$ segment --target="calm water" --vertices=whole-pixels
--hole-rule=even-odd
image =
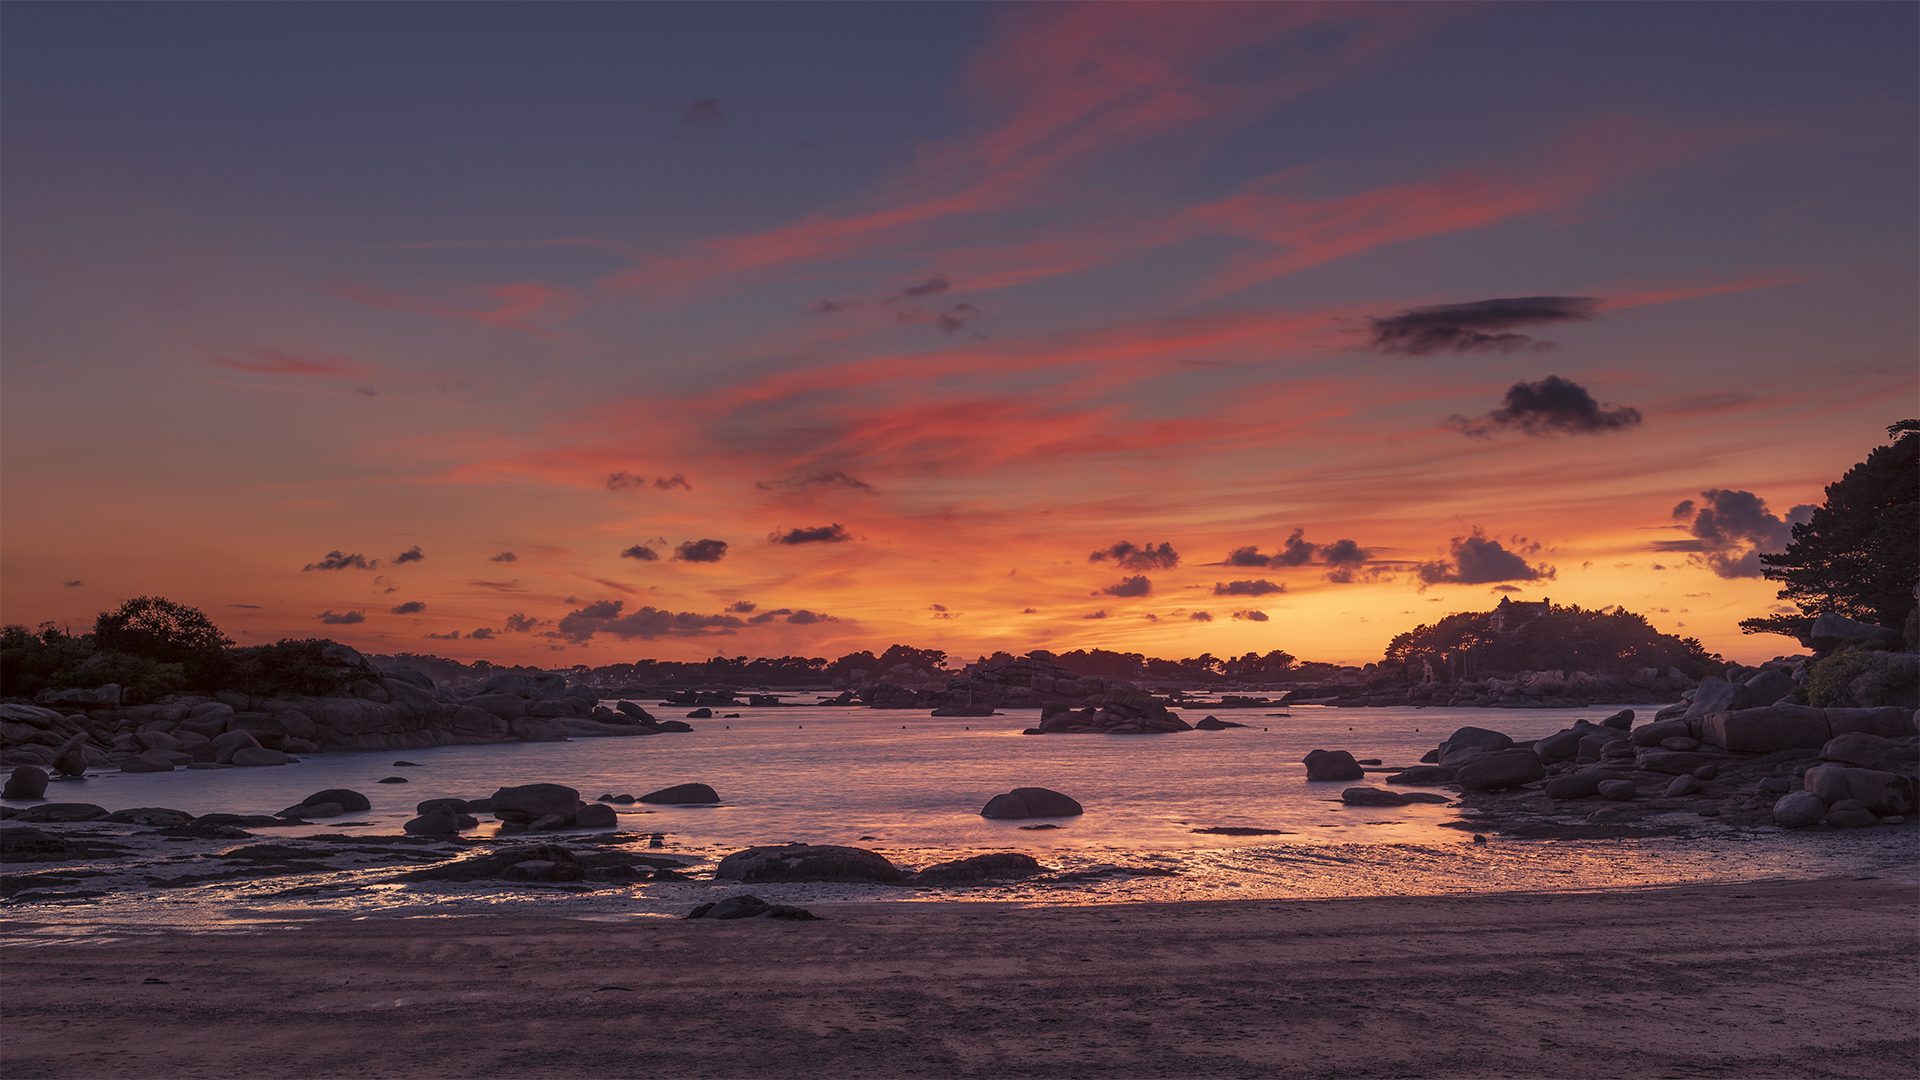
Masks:
[[[102,773],[83,783],[55,785],[48,798],[93,802],[107,807],[164,806],[191,812],[274,813],[324,788],[349,787],[370,796],[374,811],[350,820],[380,831],[395,831],[423,798],[488,796],[501,785],[549,781],[576,787],[588,801],[602,794],[642,794],[680,782],[707,782],[722,796],[722,807],[622,807],[624,827],[670,834],[678,844],[845,843],[867,836],[898,845],[941,849],[1103,847],[1149,850],[1327,840],[1374,842],[1459,836],[1433,827],[1454,815],[1444,807],[1346,809],[1338,800],[1347,783],[1308,783],[1300,759],[1315,748],[1342,749],[1395,766],[1411,765],[1456,727],[1474,723],[1527,739],[1558,731],[1579,716],[1602,718],[1613,709],[1535,711],[1293,708],[1283,717],[1245,710],[1218,714],[1248,728],[1169,735],[1020,735],[1038,714],[1023,711],[989,718],[932,718],[917,712],[821,707],[741,710],[741,718],[694,721],[694,732],[629,738],[312,755],[289,767],[147,774]],[[1059,789],[1081,802],[1088,812],[1043,832],[978,816],[991,796],[1023,785]],[[1280,830],[1291,835],[1248,839],[1198,835],[1193,828],[1241,826]],[[377,784],[390,775],[405,777],[407,784]],[[395,760],[417,762],[421,768],[394,767]]]
[[[1307,783],[1300,759],[1314,748],[1342,749],[1408,766],[1457,727],[1472,724],[1530,739],[1615,710],[1298,709],[1282,717],[1247,711],[1220,714],[1249,728],[1155,736],[1021,736],[1034,713],[963,719],[849,708],[743,709],[741,718],[695,721],[694,733],[580,741],[317,755],[286,767],[144,774],[109,772],[49,789],[50,798],[122,808],[158,805],[199,812],[275,812],[327,787],[350,787],[371,797],[372,812],[259,835],[392,835],[426,797],[484,797],[501,785],[548,781],[574,786],[588,799],[699,780],[718,789],[720,807],[620,807],[623,830],[663,834],[663,852],[707,864],[744,846],[792,840],[871,847],[907,869],[990,849],[1022,849],[1057,871],[1154,866],[1173,876],[1104,875],[1065,886],[1023,882],[953,891],[816,883],[755,884],[751,891],[777,903],[973,900],[1042,905],[1239,898],[1268,899],[1595,889],[1842,875],[1914,879],[1920,831],[1910,826],[1817,833],[1706,828],[1693,836],[1474,844],[1462,830],[1439,827],[1456,816],[1449,807],[1347,808],[1337,801],[1347,783]],[[582,893],[499,882],[393,884],[391,866],[156,890],[135,874],[94,900],[35,904],[0,947],[185,929],[222,932],[334,915],[452,917],[501,912],[587,918],[672,917],[741,887],[707,880],[606,886]],[[1040,832],[977,815],[989,797],[1018,786],[1054,787],[1080,800],[1087,813]],[[1280,833],[1241,838],[1195,834],[1210,826],[1247,826]]]

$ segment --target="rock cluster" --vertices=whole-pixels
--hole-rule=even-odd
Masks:
[[[609,804],[583,802],[574,788],[552,783],[537,783],[499,788],[486,802],[486,809],[502,823],[498,831],[506,835],[514,832],[614,828],[617,824],[617,813]],[[435,811],[422,812],[423,818]]]
[[[1920,809],[1920,714],[1902,707],[1823,710],[1781,703],[1655,721],[1635,727],[1631,710],[1595,722],[1581,720],[1551,736],[1519,744],[1501,732],[1471,726],[1457,730],[1427,756],[1434,763],[1387,777],[1388,784],[1452,784],[1477,811],[1510,818],[1523,812],[1550,819],[1554,807],[1592,799],[1622,807],[1597,809],[1583,819],[1590,824],[1620,823],[1683,810],[1733,823],[1849,827],[1901,822]],[[1743,705],[1739,693],[1705,686],[1709,702]],[[1309,764],[1309,779],[1342,759],[1321,750]],[[1370,789],[1349,789],[1360,800],[1374,799]]]
[[[0,765],[28,765],[70,776],[106,767],[138,772],[288,764],[299,754],[339,749],[406,749],[439,745],[555,741],[581,737],[636,736],[692,730],[684,721],[658,719],[630,701],[611,708],[597,705],[597,691],[556,674],[502,673],[463,694],[437,685],[424,674],[402,665],[376,670],[355,650],[336,644],[327,648],[325,661],[352,678],[350,691],[340,696],[264,698],[225,692],[212,696],[171,696],[153,705],[121,706],[119,686],[48,692],[38,705],[0,704]]]
[[[1108,734],[1169,733],[1192,730],[1192,725],[1175,715],[1161,702],[1148,692],[1110,682],[1103,690],[1086,698],[1087,704],[1077,709],[1064,701],[1048,701],[1041,706],[1041,722],[1032,733],[1093,733]]]

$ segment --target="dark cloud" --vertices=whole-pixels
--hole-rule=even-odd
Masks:
[[[1189,618],[1194,621],[1203,622],[1209,622],[1213,621],[1213,617],[1209,612],[1203,611],[1195,611],[1190,614]]]
[[[496,582],[480,580],[469,580],[468,584],[475,587],[484,588],[496,591],[525,591],[516,579],[508,582]]]
[[[619,557],[635,559],[642,561],[656,561],[661,557],[654,549],[644,544],[636,544],[622,551]]]
[[[515,633],[524,633],[533,631],[545,621],[523,614],[517,613],[507,616],[504,622],[504,630]]]
[[[1419,355],[1443,353],[1540,351],[1555,347],[1550,343],[1510,331],[1517,327],[1592,320],[1598,316],[1598,298],[1540,296],[1499,299],[1407,309],[1397,315],[1367,320],[1372,336],[1369,347],[1377,351]]]
[[[787,617],[786,621],[791,624],[800,625],[839,621],[837,617],[804,609],[800,609]]]
[[[622,613],[624,601],[598,601],[566,615],[557,624],[557,636],[576,644],[584,643],[598,633],[606,633],[619,638],[651,640],[666,636],[686,637],[730,634],[746,623],[732,615],[706,615],[689,612],[674,613],[646,606],[629,613]]]
[[[1270,567],[1273,563],[1273,557],[1259,553],[1257,546],[1248,546],[1231,550],[1224,561],[1226,565],[1237,567]]]
[[[1642,423],[1641,413],[1635,408],[1599,404],[1583,386],[1557,376],[1549,376],[1538,382],[1521,382],[1513,384],[1506,393],[1504,407],[1490,411],[1484,418],[1472,419],[1455,414],[1442,425],[1468,435],[1482,437],[1504,431],[1517,431],[1530,435],[1579,434],[1600,434],[1632,428]]]
[[[517,561],[517,555],[511,551],[504,551],[492,557],[489,561],[501,563],[511,563]]]
[[[1438,583],[1483,584],[1511,581],[1553,579],[1556,575],[1556,569],[1543,563],[1537,567],[1529,565],[1521,552],[1507,550],[1499,541],[1487,538],[1477,528],[1471,536],[1451,538],[1450,557],[1416,565],[1413,572],[1425,586]]]
[[[783,489],[801,489],[817,487],[843,487],[872,494],[875,489],[868,483],[839,470],[803,477],[788,478],[764,482],[756,482],[756,488],[763,491],[771,491]]]
[[[728,119],[722,109],[723,100],[716,98],[695,100],[688,107],[682,118],[682,122],[688,124],[722,124]]]
[[[931,617],[941,620],[949,620],[959,618],[961,613],[951,612],[943,605],[935,604],[929,606],[929,611],[933,613]],[[1027,613],[1032,613],[1033,609],[1027,609]]]
[[[244,604],[229,604],[228,607],[253,610],[261,610],[262,606],[258,605]]]
[[[63,587],[72,588],[82,587],[84,583],[82,580],[72,580],[68,581],[62,582]]]
[[[813,311],[820,314],[832,314],[852,310],[862,306],[862,302],[858,300],[841,300],[821,299],[811,306]]]
[[[746,620],[749,625],[761,625],[769,622],[778,617],[793,615],[792,609],[782,608],[759,613]]]
[[[423,636],[429,639],[442,640],[458,640],[462,635],[456,630],[441,634],[429,633]]]
[[[1232,619],[1256,622],[1268,622],[1270,617],[1265,612],[1257,610],[1234,611]]]
[[[606,483],[607,490],[616,492],[634,490],[648,486],[649,482],[643,477],[633,473],[623,471],[608,475]],[[676,473],[672,476],[657,478],[651,481],[651,487],[661,490],[670,490],[676,488],[692,490],[692,486],[683,474]]]
[[[1318,546],[1303,540],[1303,530],[1296,528],[1273,557],[1272,565],[1277,567],[1305,565],[1312,560]]]
[[[730,604],[723,610],[729,613],[741,614],[745,614],[753,612],[757,606],[755,602],[741,600]]]
[[[1234,596],[1259,596],[1285,592],[1285,586],[1263,579],[1216,583],[1213,591],[1213,595]]]
[[[1136,570],[1165,570],[1177,567],[1181,556],[1167,543],[1162,543],[1156,548],[1151,543],[1139,548],[1128,541],[1121,541],[1108,548],[1090,553],[1088,562],[1103,562],[1111,560],[1123,569]]]
[[[796,528],[784,533],[776,531],[768,536],[771,542],[784,545],[797,545],[813,543],[843,543],[853,540],[842,525],[835,523],[828,526],[808,528]]]
[[[727,542],[715,539],[701,539],[694,541],[686,541],[677,546],[673,558],[678,561],[706,563],[717,563],[723,559],[728,549]]]
[[[1116,584],[1103,588],[1100,593],[1117,597],[1126,598],[1139,597],[1149,595],[1152,589],[1151,581],[1144,574],[1124,579]]]
[[[1103,609],[1089,614],[1083,615],[1082,618],[1090,620],[1105,619],[1109,617],[1108,612]]]
[[[339,550],[330,551],[320,562],[307,564],[302,571],[355,569],[368,570],[376,568],[379,564],[378,560],[369,560],[359,554],[346,554]]]
[[[1303,529],[1295,529],[1272,556],[1261,554],[1256,546],[1237,548],[1228,553],[1225,566],[1273,568],[1299,566],[1309,564],[1320,549],[1318,545],[1303,540]]]
[[[390,613],[398,615],[406,615],[420,613],[426,611],[426,603],[418,601],[411,601],[402,603],[391,608]]]
[[[940,293],[948,290],[951,286],[950,282],[942,277],[937,276],[928,279],[920,284],[901,289],[901,295],[913,297],[920,297]]]
[[[1329,545],[1323,546],[1321,550],[1323,560],[1330,570],[1324,577],[1327,581],[1344,584],[1351,583],[1359,577],[1363,566],[1372,556],[1371,552],[1349,539],[1340,539]]]
[[[1797,516],[1810,519],[1813,506],[1795,506],[1784,521],[1770,512],[1764,500],[1749,491],[1710,489],[1701,493],[1702,505],[1686,499],[1673,508],[1672,519],[1687,526],[1693,540],[1656,542],[1655,550],[1690,552],[1722,579],[1762,577],[1759,554],[1784,551],[1791,540],[1791,521]]]
[[[415,545],[406,551],[395,557],[392,562],[396,565],[422,561],[425,557],[419,545]]]
[[[1369,550],[1362,548],[1355,542],[1349,539],[1340,539],[1322,549],[1323,561],[1330,566],[1341,566],[1358,565],[1371,559],[1372,554]]]
[[[325,625],[348,625],[362,623],[366,620],[362,611],[349,611],[341,613],[335,613],[329,610],[316,617]]]
[[[485,640],[493,638],[495,631],[490,628],[477,628],[467,635],[468,639],[481,640]]]
[[[368,398],[373,398],[378,396],[376,389],[371,386],[360,386],[356,388],[355,393]]]
[[[1525,590],[1517,586],[1503,584],[1493,586],[1490,591],[1498,593],[1519,593]]]

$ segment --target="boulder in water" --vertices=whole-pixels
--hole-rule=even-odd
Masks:
[[[1317,749],[1308,753],[1303,760],[1309,781],[1344,781],[1361,779],[1365,776],[1364,770],[1356,761],[1351,753],[1345,750],[1328,751]]]
[[[639,802],[653,804],[682,805],[719,803],[721,799],[713,788],[703,783],[685,783],[652,792],[638,797]]]
[[[1082,806],[1072,798],[1051,789],[1029,787],[1015,789],[1011,792],[993,797],[980,812],[982,816],[994,819],[1013,820],[1018,819],[1077,816],[1084,813]]]
[[[715,877],[752,883],[778,881],[896,882],[905,875],[882,855],[863,849],[831,845],[792,844],[751,848],[726,856],[715,870]]]

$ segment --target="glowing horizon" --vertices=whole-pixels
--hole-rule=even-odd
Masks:
[[[1780,609],[1751,559],[1916,406],[1915,9],[1893,5],[807,5],[14,7],[5,12],[6,292],[0,619],[81,627],[127,597],[158,594],[202,609],[242,645],[325,635],[363,649],[555,666],[725,655],[830,657],[898,642],[963,655],[1095,647],[1169,657],[1285,650],[1309,661],[1371,662],[1394,634],[1504,597],[1626,609],[1745,663],[1800,650],[1792,638],[1740,635],[1737,620]]]

